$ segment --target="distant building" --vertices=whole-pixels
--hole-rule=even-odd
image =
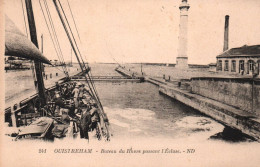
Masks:
[[[60,61],[56,60],[50,60],[51,64],[54,66],[61,66],[66,65],[66,64]]]
[[[5,70],[19,70],[30,69],[31,67],[31,60],[28,60],[24,58],[19,57],[9,56],[5,55]]]
[[[259,76],[260,70],[260,45],[254,45],[250,46],[244,45],[244,46],[236,48],[232,48],[227,50],[221,54],[216,57],[217,59],[217,71],[220,71],[232,73],[238,73],[244,75],[251,75],[255,74]]]

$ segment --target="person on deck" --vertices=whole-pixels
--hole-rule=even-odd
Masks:
[[[83,94],[84,93],[84,89],[83,84],[80,84],[79,87],[79,99],[82,100]]]
[[[80,122],[80,137],[83,138],[84,138],[89,140],[88,131],[89,131],[89,127],[91,123],[91,116],[89,111],[90,109],[88,105],[84,105],[84,108],[82,110]]]
[[[90,109],[91,121],[91,130],[93,131],[97,126],[97,124],[100,120],[97,106],[94,106],[93,104],[91,111]]]
[[[55,108],[54,115],[57,116],[60,114],[60,108],[63,108],[65,105],[63,100],[60,96],[59,92],[57,91],[55,91],[55,95],[53,101],[54,99],[55,104]]]
[[[69,89],[67,84],[64,84],[63,88],[62,89],[62,93],[64,98],[67,99],[69,98]]]
[[[58,82],[55,82],[55,91],[57,91],[61,92],[61,87]]]
[[[69,97],[72,97],[73,96],[72,92],[74,88],[73,83],[74,82],[70,82],[68,85],[68,89]]]

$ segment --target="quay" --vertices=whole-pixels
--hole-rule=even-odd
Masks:
[[[141,79],[139,78],[130,77],[126,76],[92,76],[91,79],[96,82],[100,81],[101,82],[141,82]],[[85,81],[85,78],[82,76],[72,76],[71,79],[73,81]]]
[[[122,75],[128,78],[135,79],[141,80],[139,81],[142,82],[144,81],[144,76],[139,74],[136,72],[134,72],[129,69],[127,69],[124,67],[118,66],[120,67],[118,67],[114,70],[116,71]]]
[[[159,93],[163,94],[171,98],[181,102],[186,105],[191,107],[221,123],[231,128],[236,129],[260,142],[260,99],[259,95],[260,89],[260,80],[247,77],[241,78],[231,77],[192,77],[189,79],[172,79],[164,77],[162,78],[148,76],[144,76],[144,80],[158,86]],[[121,73],[128,70],[121,70],[120,69]]]

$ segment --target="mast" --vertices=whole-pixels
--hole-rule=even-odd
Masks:
[[[36,76],[36,80],[35,85],[37,91],[42,105],[46,104],[45,91],[44,83],[42,73],[43,69],[42,71],[43,66],[42,63],[37,60],[34,60],[34,64]],[[28,21],[30,34],[31,38],[31,40],[37,48],[39,48],[37,39],[37,35],[35,23],[31,0],[25,0]]]

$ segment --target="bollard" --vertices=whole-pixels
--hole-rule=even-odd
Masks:
[[[58,76],[58,73],[56,73],[56,76]]]
[[[52,72],[50,75],[50,78],[52,78]]]
[[[163,74],[163,79],[165,79],[165,74]]]

